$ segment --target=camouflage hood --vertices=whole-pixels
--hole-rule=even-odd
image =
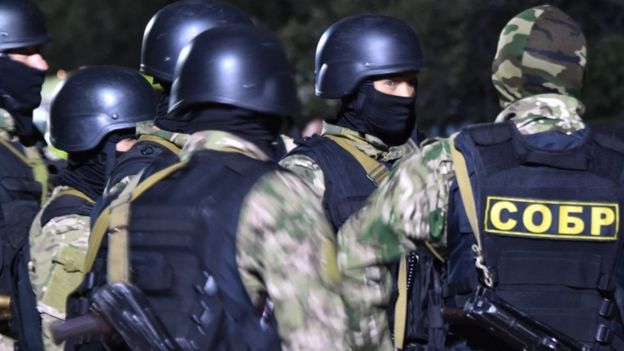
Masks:
[[[579,25],[566,14],[557,8],[549,5],[543,5],[523,11],[507,23],[500,35],[496,54],[492,67],[492,77],[493,83],[499,94],[501,106],[505,107],[518,100],[532,95],[553,93],[571,96],[578,98],[582,85],[583,73],[586,63],[586,43],[584,35]]]

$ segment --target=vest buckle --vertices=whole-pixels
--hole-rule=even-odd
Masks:
[[[611,319],[613,317],[615,310],[615,305],[612,301],[608,299],[604,299],[600,307],[599,311],[599,315],[607,319]]]
[[[600,324],[596,333],[595,338],[596,341],[602,344],[609,344],[612,342],[613,338],[613,334],[611,330],[608,326],[604,324]]]

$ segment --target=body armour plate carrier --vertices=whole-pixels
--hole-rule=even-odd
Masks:
[[[367,173],[354,157],[333,141],[325,137],[315,135],[304,140],[297,140],[298,147],[289,154],[299,154],[307,156],[314,160],[320,167],[324,175],[326,188],[323,200],[324,210],[333,227],[334,231],[338,230],[347,219],[361,208],[365,200],[376,188],[375,184],[369,179]]]
[[[157,161],[161,169],[171,165],[179,161],[178,156],[179,151],[176,145],[167,140],[154,136],[149,135],[150,139],[145,140],[140,138],[127,152],[123,152],[117,159],[108,180],[106,188],[106,192],[110,191],[112,186],[116,185],[126,177],[136,175],[149,166],[154,165]],[[101,213],[120,193],[106,193],[97,203],[92,213],[92,225]]]
[[[613,333],[621,327],[619,313],[614,297],[614,272],[622,243],[620,220],[624,195],[622,173],[624,169],[624,143],[618,139],[590,131],[578,145],[563,151],[546,151],[537,149],[528,144],[512,123],[470,127],[457,137],[456,144],[465,157],[474,174],[472,180],[485,263],[493,274],[496,294],[532,317],[554,327],[588,345],[608,345],[613,338]],[[454,272],[476,269],[471,260],[453,259],[453,252],[468,252],[471,256],[472,234],[462,234],[460,248],[450,247],[451,257],[449,264],[450,285],[461,283],[452,281]],[[478,275],[465,272],[464,277]],[[473,289],[477,283],[474,279],[471,284]]]
[[[6,330],[6,324],[0,324],[0,331],[4,333],[15,334],[19,340],[20,347],[35,350],[44,348],[36,339],[41,337],[36,332],[41,328],[38,313],[34,308],[34,297],[28,276],[27,265],[29,258],[28,231],[38,211],[41,199],[41,185],[34,180],[32,168],[6,147],[0,145],[0,253],[1,261],[0,274],[0,295],[10,295],[12,315],[10,323],[10,331]],[[16,151],[22,147],[17,144],[13,144]]]
[[[255,310],[240,279],[236,262],[236,234],[240,211],[244,198],[261,176],[278,168],[278,164],[255,160],[239,154],[205,150],[194,154],[187,166],[156,184],[132,203],[129,229],[130,235],[131,280],[146,296],[152,308],[181,350],[280,350],[280,341],[274,320],[261,318],[262,313]],[[96,262],[93,277],[106,277],[105,264]],[[107,241],[103,241],[100,251],[106,252]]]

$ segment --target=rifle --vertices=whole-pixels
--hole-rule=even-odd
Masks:
[[[550,326],[534,319],[518,309],[495,294],[490,288],[479,287],[471,298],[467,301],[462,309],[451,309],[445,308],[442,313],[445,320],[452,324],[467,323],[479,326],[501,339],[515,349],[525,351],[591,351],[590,347],[583,344]]]
[[[57,323],[51,327],[52,339],[57,345],[67,340],[99,334],[104,335],[117,332],[132,350],[174,351],[181,349],[168,334],[162,323],[154,313],[145,297],[138,288],[126,283],[115,283],[106,285],[94,293],[92,310],[89,314]]]

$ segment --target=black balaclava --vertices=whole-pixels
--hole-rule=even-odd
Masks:
[[[166,126],[167,115],[171,90],[171,83],[159,82],[162,88],[158,101],[156,110],[155,123],[159,128],[168,130],[160,125],[160,121],[162,120],[166,121],[164,123]]]
[[[114,132],[108,135],[95,149],[83,152],[69,153],[67,168],[60,177],[58,183],[62,185],[70,186],[82,192],[94,200],[98,199],[102,196],[106,182],[112,171],[115,162],[121,153],[116,150],[116,145],[121,140],[134,137],[134,129],[128,129]]]
[[[0,56],[0,107],[4,108],[12,115],[15,125],[15,133],[19,136],[22,143],[27,146],[34,145],[36,141],[42,140],[41,134],[35,127],[32,120],[32,116],[33,110],[41,103],[41,90],[45,75],[45,71],[38,70],[30,67],[22,63],[14,61],[6,56]]]
[[[277,116],[268,115],[228,105],[216,104],[207,104],[193,109],[176,119],[162,119],[158,121],[165,124],[161,128],[174,132],[189,134],[203,130],[217,130],[231,133],[253,143],[274,160],[281,158],[285,152],[284,146],[279,135],[284,119]]]
[[[342,106],[334,123],[343,127],[380,138],[384,143],[390,146],[401,145],[408,140],[416,125],[415,110],[414,106],[416,97],[400,97],[379,92],[374,88],[372,80],[366,80],[360,85],[355,93],[342,99]]]

